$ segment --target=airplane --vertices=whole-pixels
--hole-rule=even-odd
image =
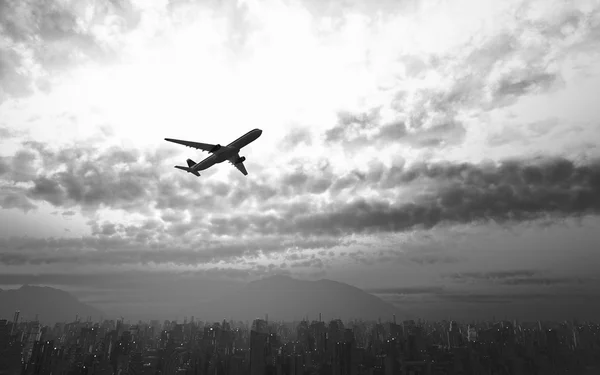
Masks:
[[[198,177],[200,177],[199,171],[207,169],[217,163],[228,161],[237,168],[245,177],[248,173],[243,163],[247,158],[239,156],[240,149],[246,146],[261,136],[262,130],[257,128],[248,132],[226,146],[217,145],[182,140],[167,138],[165,140],[171,142],[202,150],[210,153],[212,155],[197,163],[190,159],[186,160],[188,166],[174,166],[177,168],[193,174]]]

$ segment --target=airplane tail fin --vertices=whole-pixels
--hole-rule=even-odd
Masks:
[[[190,167],[192,167],[197,163],[195,162],[191,159],[187,159],[186,161],[188,165],[188,167],[192,168]]]
[[[179,166],[175,166],[175,168],[183,170],[189,173],[191,173],[198,177],[200,177],[200,174],[196,171],[189,167]],[[189,161],[188,164],[189,166]]]

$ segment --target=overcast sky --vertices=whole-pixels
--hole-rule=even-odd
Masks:
[[[130,313],[150,308],[169,313],[191,296],[196,300],[209,299],[256,278],[279,272],[307,279],[329,278],[365,289],[427,318],[462,316],[488,318],[492,315],[589,318],[600,314],[598,272],[600,265],[600,121],[600,1],[521,0],[287,1],[0,0],[0,288],[15,288],[25,283],[50,285],[72,292],[82,300],[111,311]],[[248,177],[226,163],[214,166],[197,178],[172,167],[190,158],[198,162],[208,154],[164,141],[165,137],[225,145],[255,127],[263,130],[262,136],[243,150]]]

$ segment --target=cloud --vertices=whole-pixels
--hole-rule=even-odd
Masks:
[[[155,185],[161,178],[156,168],[142,164],[148,162],[152,155],[140,155],[139,150],[110,148],[102,151],[92,146],[68,146],[58,150],[52,150],[41,144],[34,142],[25,142],[25,148],[20,150],[13,156],[5,159],[4,164],[10,164],[10,171],[3,174],[3,179],[15,182],[29,182],[33,185],[28,188],[15,188],[15,194],[19,189],[24,197],[30,200],[45,201],[57,207],[71,208],[78,205],[85,209],[95,210],[102,206],[113,208],[140,209],[151,195],[150,184]]]
[[[497,304],[513,303],[517,301],[524,301],[547,300],[555,296],[547,294],[535,293],[512,294],[502,293],[495,294],[481,293],[449,293],[437,295],[439,298],[449,302],[456,303]]]
[[[290,266],[292,268],[311,268],[320,269],[324,268],[325,265],[321,258],[311,258],[313,259],[308,259],[303,261],[295,262],[291,263]]]
[[[312,145],[313,141],[312,134],[309,129],[301,127],[295,127],[285,136],[281,142],[280,146],[281,150],[289,151],[301,145],[308,147]]]
[[[444,264],[449,264],[461,262],[461,258],[452,255],[444,254],[417,254],[419,255],[410,256],[409,259],[412,262],[421,265]]]
[[[432,303],[473,304],[504,304],[538,302],[565,301],[570,300],[576,301],[591,297],[598,295],[593,292],[586,292],[570,290],[566,291],[553,290],[552,292],[528,291],[519,293],[498,291],[492,292],[487,292],[463,290],[457,290],[451,287],[445,286],[415,286],[413,287],[398,287],[376,288],[365,290],[376,295],[385,300],[392,301],[406,305],[415,303],[422,304]]]
[[[324,176],[304,167],[285,172],[279,177],[258,173],[256,177],[232,186],[216,180],[207,180],[200,191],[188,177],[166,172],[147,161],[153,156],[137,150],[69,146],[56,151],[35,143],[27,143],[25,149],[4,160],[4,165],[13,168],[0,176],[4,181],[31,182],[30,188],[14,187],[4,199],[8,205],[32,208],[27,202],[45,201],[57,207],[72,208],[78,205],[92,211],[102,207],[127,210],[131,212],[148,212],[151,208],[163,210],[166,221],[172,221],[177,236],[195,230],[209,231],[217,235],[293,235],[325,237],[354,233],[399,232],[418,227],[429,228],[446,223],[466,223],[492,220],[498,222],[525,221],[547,216],[564,217],[599,213],[600,207],[600,160],[576,162],[561,157],[541,157],[523,160],[513,159],[498,163],[481,163],[419,162],[410,166],[373,164],[367,174],[357,171],[341,176],[328,172]],[[293,200],[309,194],[321,194],[328,191],[336,192],[349,186],[357,193],[351,200],[340,199],[318,204],[310,198],[302,202]],[[412,201],[407,202],[400,199],[363,198],[361,193],[382,188],[393,193],[395,189],[416,189]],[[218,214],[225,207],[252,207],[258,208],[249,213],[232,216]],[[190,209],[191,223],[183,223],[182,210]],[[210,218],[203,220],[205,210],[211,210]]]
[[[93,264],[98,265],[131,265],[144,264],[190,266],[216,263],[222,261],[243,266],[256,257],[276,255],[284,252],[292,246],[297,251],[348,245],[342,239],[292,238],[278,236],[243,239],[233,239],[211,238],[207,236],[198,236],[195,231],[190,235],[181,233],[178,226],[167,225],[160,221],[147,220],[143,225],[127,225],[111,223],[91,223],[92,235],[79,238],[42,238],[14,237],[0,240],[0,264],[9,265]],[[323,261],[314,257],[306,261],[293,263],[293,267],[323,268]],[[285,258],[289,260],[299,260],[305,258],[295,258],[293,254]],[[190,223],[190,228],[196,227]]]
[[[9,97],[21,97],[32,93],[35,87],[46,92],[51,81],[50,77],[79,62],[84,62],[88,59],[102,61],[113,58],[118,47],[112,39],[104,39],[105,35],[129,32],[140,21],[140,12],[128,1],[83,1],[68,4],[63,2],[39,0],[11,1],[0,1],[0,79],[0,102]]]
[[[541,158],[536,160],[511,160],[498,164],[485,165],[440,163],[420,164],[402,171],[397,170],[381,179],[396,182],[397,186],[424,179],[430,180],[433,190],[416,198],[410,203],[393,202],[378,200],[357,199],[349,203],[333,203],[319,213],[308,215],[299,215],[293,223],[282,226],[282,231],[290,231],[292,227],[306,233],[335,233],[383,231],[402,231],[417,226],[430,228],[443,222],[466,223],[484,220],[493,220],[501,222],[529,220],[546,215],[573,216],[597,213],[600,207],[600,164],[597,160],[589,164],[577,165],[573,162],[562,158]]]
[[[338,123],[333,127],[325,131],[325,141],[330,144],[340,143],[346,148],[351,150],[373,145],[378,146],[384,144],[400,144],[416,148],[430,148],[461,143],[464,139],[466,131],[462,123],[455,118],[456,111],[442,110],[437,113],[430,109],[431,101],[435,100],[436,94],[428,90],[418,94],[422,98],[414,105],[393,104],[398,107],[411,107],[410,112],[397,112],[396,119],[384,121],[380,115],[380,106],[364,113],[352,114],[342,111],[338,115]]]
[[[347,257],[357,263],[368,265],[373,265],[379,263],[405,264],[412,265],[416,264],[422,266],[451,264],[461,262],[462,258],[457,256],[436,251],[435,252],[428,248],[417,246],[414,249],[412,244],[405,243],[399,246],[401,250],[396,249],[390,250],[368,251],[357,250],[348,252],[344,251],[339,253],[338,257]],[[321,255],[325,254],[324,250]]]
[[[0,139],[7,139],[15,137],[18,135],[18,134],[19,133],[14,130],[4,126],[0,126]]]
[[[505,271],[481,272],[470,272],[453,274],[450,278],[457,279],[466,279],[489,280],[501,280],[509,278],[520,277],[531,277],[535,276],[537,272],[533,270],[513,270],[509,271]]]
[[[380,294],[403,295],[428,294],[439,294],[444,292],[444,288],[440,286],[423,286],[419,287],[406,287],[384,288],[375,288],[365,290],[374,294]]]
[[[25,212],[28,212],[37,208],[37,206],[30,201],[23,193],[22,189],[14,187],[5,187],[4,185],[0,191],[0,207],[7,209],[19,209]],[[0,176],[2,175],[0,172]]]
[[[482,282],[488,282],[498,284],[514,286],[550,286],[559,285],[584,284],[587,280],[583,278],[575,277],[551,277],[543,276],[543,272],[531,270],[516,270],[512,271],[473,272],[455,273],[448,276],[448,278],[461,283],[471,283],[478,284]]]
[[[498,23],[499,27],[481,28],[476,34],[458,41],[456,47],[436,52],[425,52],[417,48],[413,52],[401,51],[395,59],[395,66],[399,67],[393,75],[394,79],[387,78],[385,98],[361,112],[351,113],[343,111],[338,114],[337,124],[324,131],[324,138],[330,144],[339,143],[350,149],[399,143],[414,148],[423,148],[455,146],[465,141],[467,134],[467,122],[475,115],[478,123],[492,111],[513,105],[523,97],[540,95],[564,86],[562,65],[572,56],[574,48],[582,43],[588,45],[594,41],[597,28],[588,21],[592,14],[596,14],[600,9],[597,5],[586,8],[574,4],[566,5],[551,16],[543,12],[539,15],[536,9],[546,7],[534,1],[507,5],[502,16],[511,15],[509,22]]]
[[[557,294],[551,294],[535,292],[517,293],[507,293],[501,292],[487,293],[453,290],[442,286],[417,286],[409,287],[373,288],[365,291],[374,294],[385,300],[405,305],[415,303],[422,304],[442,302],[456,304],[503,304],[527,301],[535,301],[548,300],[552,298],[556,298]]]
[[[521,278],[509,279],[502,282],[503,284],[508,285],[515,285],[538,286],[564,285],[567,284],[582,284],[586,282],[583,278],[565,277],[538,277],[536,278]]]

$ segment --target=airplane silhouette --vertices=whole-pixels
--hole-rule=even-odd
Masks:
[[[243,163],[246,159],[244,156],[240,157],[239,153],[241,149],[261,136],[263,130],[257,129],[253,129],[226,146],[217,145],[175,139],[165,138],[166,141],[175,143],[209,152],[212,155],[197,163],[190,159],[186,159],[188,166],[174,166],[177,168],[193,174],[199,177],[200,175],[198,171],[204,170],[216,164],[224,161],[228,161],[238,169],[242,174],[247,175],[248,173]]]

